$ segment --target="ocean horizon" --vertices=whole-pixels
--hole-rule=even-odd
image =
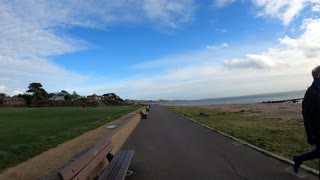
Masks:
[[[225,104],[249,104],[266,102],[271,101],[280,101],[294,99],[301,99],[303,98],[306,91],[307,90],[300,90],[298,91],[281,92],[275,93],[258,94],[252,95],[240,96],[232,97],[212,98],[207,99],[191,100],[180,100],[165,102],[160,103],[160,105],[169,106],[184,105],[182,106],[200,105],[204,105]]]

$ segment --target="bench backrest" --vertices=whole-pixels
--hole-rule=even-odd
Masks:
[[[63,179],[73,179],[77,180],[86,179],[90,174],[99,164],[105,158],[108,153],[110,153],[114,146],[111,141],[111,140],[107,139],[103,139],[94,145],[94,147],[92,148],[84,154],[68,165],[57,174]]]

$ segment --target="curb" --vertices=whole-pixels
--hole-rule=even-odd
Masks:
[[[113,134],[111,138],[110,138],[115,146],[112,151],[114,154],[121,149],[124,144],[125,143],[127,139],[139,123],[141,120],[140,114],[136,112],[136,113],[134,116],[127,120],[126,124],[125,124],[121,127],[119,127],[118,131]]]
[[[293,161],[281,156],[275,154],[271,152],[256,146],[249,143],[238,138],[234,137],[230,135],[215,129],[206,125],[200,123],[190,118],[174,112],[174,113],[187,119],[201,126],[211,130],[222,135],[238,142],[249,147],[262,153],[269,156],[277,159],[288,164],[293,165],[294,163]],[[320,171],[317,170],[312,168],[305,165],[301,165],[300,167],[308,172],[312,173],[318,176]],[[172,110],[171,112],[173,112]]]

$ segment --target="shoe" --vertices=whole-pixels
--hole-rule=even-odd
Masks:
[[[294,163],[293,168],[294,172],[297,173],[299,168],[302,163],[303,162],[299,161],[297,156],[294,156],[293,159]]]

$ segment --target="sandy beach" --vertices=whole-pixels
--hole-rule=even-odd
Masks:
[[[258,115],[262,117],[274,118],[285,121],[296,120],[303,120],[301,112],[302,110],[301,103],[259,103],[257,104],[231,104],[213,105],[197,106],[202,108],[211,109],[215,109],[224,111],[237,112],[243,110],[251,113],[248,115]]]

